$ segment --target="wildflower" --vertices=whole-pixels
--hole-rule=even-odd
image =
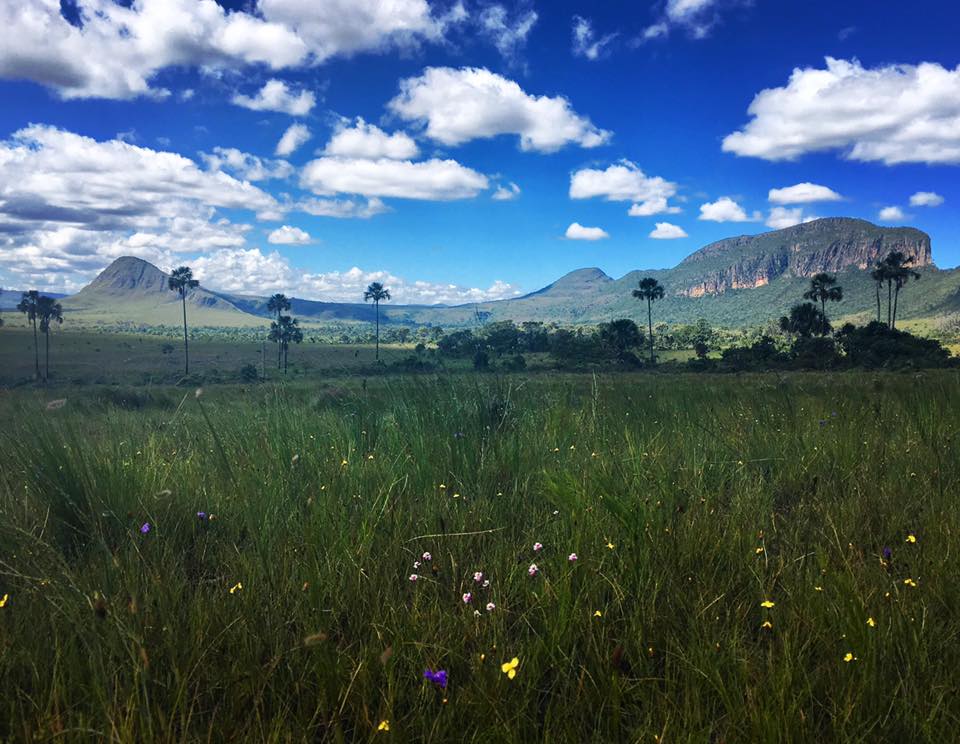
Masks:
[[[876,623],[872,617],[868,617],[866,624],[870,627],[875,627]]]
[[[818,592],[822,592],[823,590],[822,586],[816,586],[815,585],[814,590]]]
[[[419,568],[421,564],[420,561],[414,561],[413,566],[414,569],[418,569]]]
[[[341,464],[342,467],[344,467],[348,465],[348,461],[346,459],[342,459]]]
[[[608,542],[606,545],[607,549],[612,550],[615,548],[615,545],[611,542],[608,540]]]
[[[424,678],[439,686],[440,688],[445,689],[448,681],[448,674],[446,670],[442,670],[433,671],[429,669],[424,669]]]
[[[528,572],[529,576],[534,577],[539,573],[539,567],[534,563],[528,568]]]
[[[774,602],[770,600],[766,600],[762,602],[760,606],[764,608],[771,608],[775,606]]]
[[[9,594],[5,593],[0,600],[0,608],[1,608],[5,607],[8,602],[9,598]]]
[[[903,584],[904,584],[911,587],[916,587],[917,585],[915,581],[911,578],[907,578],[903,580]]]
[[[483,573],[479,571],[478,571],[473,574],[473,578],[476,584],[477,583],[481,583],[483,580]]]
[[[892,559],[892,549],[889,547],[884,547],[881,554],[884,560],[889,561]]]
[[[418,575],[414,573],[409,576],[409,581],[414,583],[419,579]]]
[[[443,483],[440,483],[439,486],[439,490],[446,490],[447,486]]]
[[[492,612],[496,609],[496,605],[492,602],[488,602],[490,603],[487,603],[486,608],[487,612]]]
[[[379,724],[377,730],[380,731],[390,731],[390,725],[388,720],[384,719]]]
[[[148,522],[144,522],[140,528],[140,532],[143,534],[146,534],[150,532],[152,528],[150,523]]]
[[[198,520],[202,521],[206,521],[207,517],[207,513],[202,511],[198,511],[196,514]]]
[[[598,618],[602,617],[602,612],[599,610],[595,610],[595,613],[594,611],[593,616]]]
[[[844,663],[849,663],[857,660],[857,657],[851,652],[847,652],[843,658]]]
[[[519,663],[519,659],[515,657],[510,661],[502,664],[501,669],[503,673],[507,674],[508,678],[512,680],[516,676]]]
[[[906,538],[906,542],[909,543],[916,543],[917,540],[914,534],[909,534]]]
[[[539,542],[535,542],[533,546],[533,551],[535,552],[539,552],[543,547],[541,543]]]
[[[479,609],[475,609],[473,614],[475,615],[473,616],[478,618],[481,617],[481,613],[482,614]]]
[[[243,587],[242,583],[238,581],[234,586],[230,588],[229,592],[230,594],[234,594],[239,591],[240,591],[244,588]]]
[[[578,557],[576,553],[571,553],[568,557],[568,561],[572,563],[577,561]]]
[[[467,592],[462,595],[462,600],[464,604],[470,604],[472,601],[472,593],[468,592]]]
[[[764,621],[761,625],[762,630],[763,629],[772,629],[773,625],[770,621]]]
[[[367,458],[367,460],[374,460],[374,456],[373,454],[369,454]]]
[[[482,587],[484,588],[488,588],[490,585],[490,581],[486,579],[482,582]]]
[[[432,555],[428,552],[424,552],[422,555],[422,560],[424,561],[428,561],[428,562],[432,560]]]
[[[759,555],[763,553],[764,552],[764,548],[762,547],[757,547],[755,550],[755,554]]]

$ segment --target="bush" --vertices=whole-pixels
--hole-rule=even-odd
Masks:
[[[255,365],[251,364],[246,364],[241,367],[239,371],[239,377],[242,382],[251,383],[259,381],[259,374]]]
[[[525,357],[521,354],[516,354],[511,357],[505,362],[505,366],[509,371],[518,372],[526,369],[527,365]]]
[[[950,353],[936,340],[917,337],[907,332],[888,328],[884,323],[873,321],[866,326],[856,327],[851,324],[845,324],[837,334],[837,340],[845,355],[845,362],[850,366],[868,368],[890,368],[894,369],[942,367],[951,365]]]
[[[484,350],[481,349],[476,352],[473,359],[473,365],[475,370],[482,371],[487,371],[490,367],[490,362],[488,353]]]

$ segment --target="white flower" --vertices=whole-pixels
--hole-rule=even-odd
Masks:
[[[579,559],[576,553],[571,553],[568,557],[568,561],[571,562],[575,562]]]
[[[422,560],[424,561],[428,561],[428,562],[432,560],[432,555],[428,552],[424,552],[422,555]]]
[[[416,574],[411,574],[409,577],[409,581],[412,582],[416,582],[419,578],[420,577]]]
[[[532,577],[536,576],[540,572],[538,567],[535,563],[530,565],[528,569],[528,574]]]
[[[493,602],[489,602],[486,606],[486,608],[487,612],[491,612],[495,610],[496,606]]]

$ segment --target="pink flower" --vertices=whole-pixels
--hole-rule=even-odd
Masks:
[[[462,600],[464,604],[470,604],[472,601],[472,593],[468,592],[462,595]]]
[[[528,569],[529,576],[534,577],[539,573],[539,569],[537,565],[533,562]]]
[[[416,582],[419,578],[420,577],[416,574],[411,574],[409,577],[409,581],[412,582]]]
[[[483,580],[483,573],[479,571],[473,574],[473,578],[476,583],[481,583]]]
[[[486,608],[487,612],[491,612],[495,610],[496,608],[495,604],[493,602],[489,602],[486,606]]]
[[[432,560],[432,555],[428,552],[424,552],[422,555],[422,560],[424,561],[428,561],[428,562]]]
[[[568,557],[568,561],[571,562],[575,562],[579,559],[576,553],[571,553]]]
[[[534,553],[535,552],[539,552],[543,547],[541,543],[539,542],[535,542],[533,546]]]

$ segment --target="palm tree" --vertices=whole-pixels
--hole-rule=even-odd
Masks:
[[[880,291],[886,279],[886,268],[882,262],[877,264],[871,272],[871,277],[875,283],[877,314],[877,322],[881,323],[881,306]]]
[[[890,253],[884,261],[887,275],[888,290],[892,283],[894,293],[892,307],[892,313],[888,311],[890,315],[889,328],[895,329],[898,306],[898,299],[900,291],[910,279],[920,279],[920,274],[909,266],[914,259],[898,251]]]
[[[189,375],[188,337],[185,299],[188,291],[199,286],[199,281],[193,278],[192,271],[189,267],[183,266],[174,269],[168,280],[168,288],[172,291],[177,291],[182,301],[185,356],[185,375]]]
[[[654,341],[652,321],[652,302],[663,298],[665,294],[663,286],[654,278],[647,277],[640,280],[639,285],[639,289],[632,290],[632,296],[637,299],[646,301],[648,309],[648,322],[649,340],[650,362],[654,363]]]
[[[837,279],[829,274],[820,272],[814,275],[811,279],[809,289],[803,294],[803,298],[811,301],[820,303],[822,315],[826,318],[825,305],[826,301],[841,301],[843,298],[843,290],[841,286],[837,285]]]
[[[788,316],[780,317],[779,326],[782,331],[806,338],[816,335],[824,336],[832,330],[829,322],[819,308],[812,304],[806,302],[792,306]]]
[[[277,293],[269,298],[267,305],[268,311],[276,314],[278,324],[280,321],[281,313],[291,308],[290,300],[283,293]],[[281,365],[281,355],[282,347],[278,339],[278,370]]]
[[[37,319],[38,321],[38,307],[40,296],[38,290],[31,290],[22,294],[21,300],[17,306],[17,310],[26,315],[33,328],[35,357],[35,379],[39,379],[40,375],[39,361],[38,338]]]
[[[298,325],[298,320],[285,315],[280,315],[277,321],[271,322],[271,328],[269,337],[271,341],[276,341],[282,351],[283,369],[285,375],[287,371],[288,349],[291,342],[299,344],[303,339],[303,334]]]
[[[49,379],[49,340],[51,323],[55,322],[59,324],[63,323],[62,306],[55,299],[47,296],[40,296],[38,299],[37,314],[40,321],[40,329],[45,337],[45,360],[44,383]]]
[[[375,304],[376,318],[376,360],[379,361],[379,302],[392,299],[390,293],[380,282],[373,282],[368,287],[363,296],[365,302],[372,300]]]

